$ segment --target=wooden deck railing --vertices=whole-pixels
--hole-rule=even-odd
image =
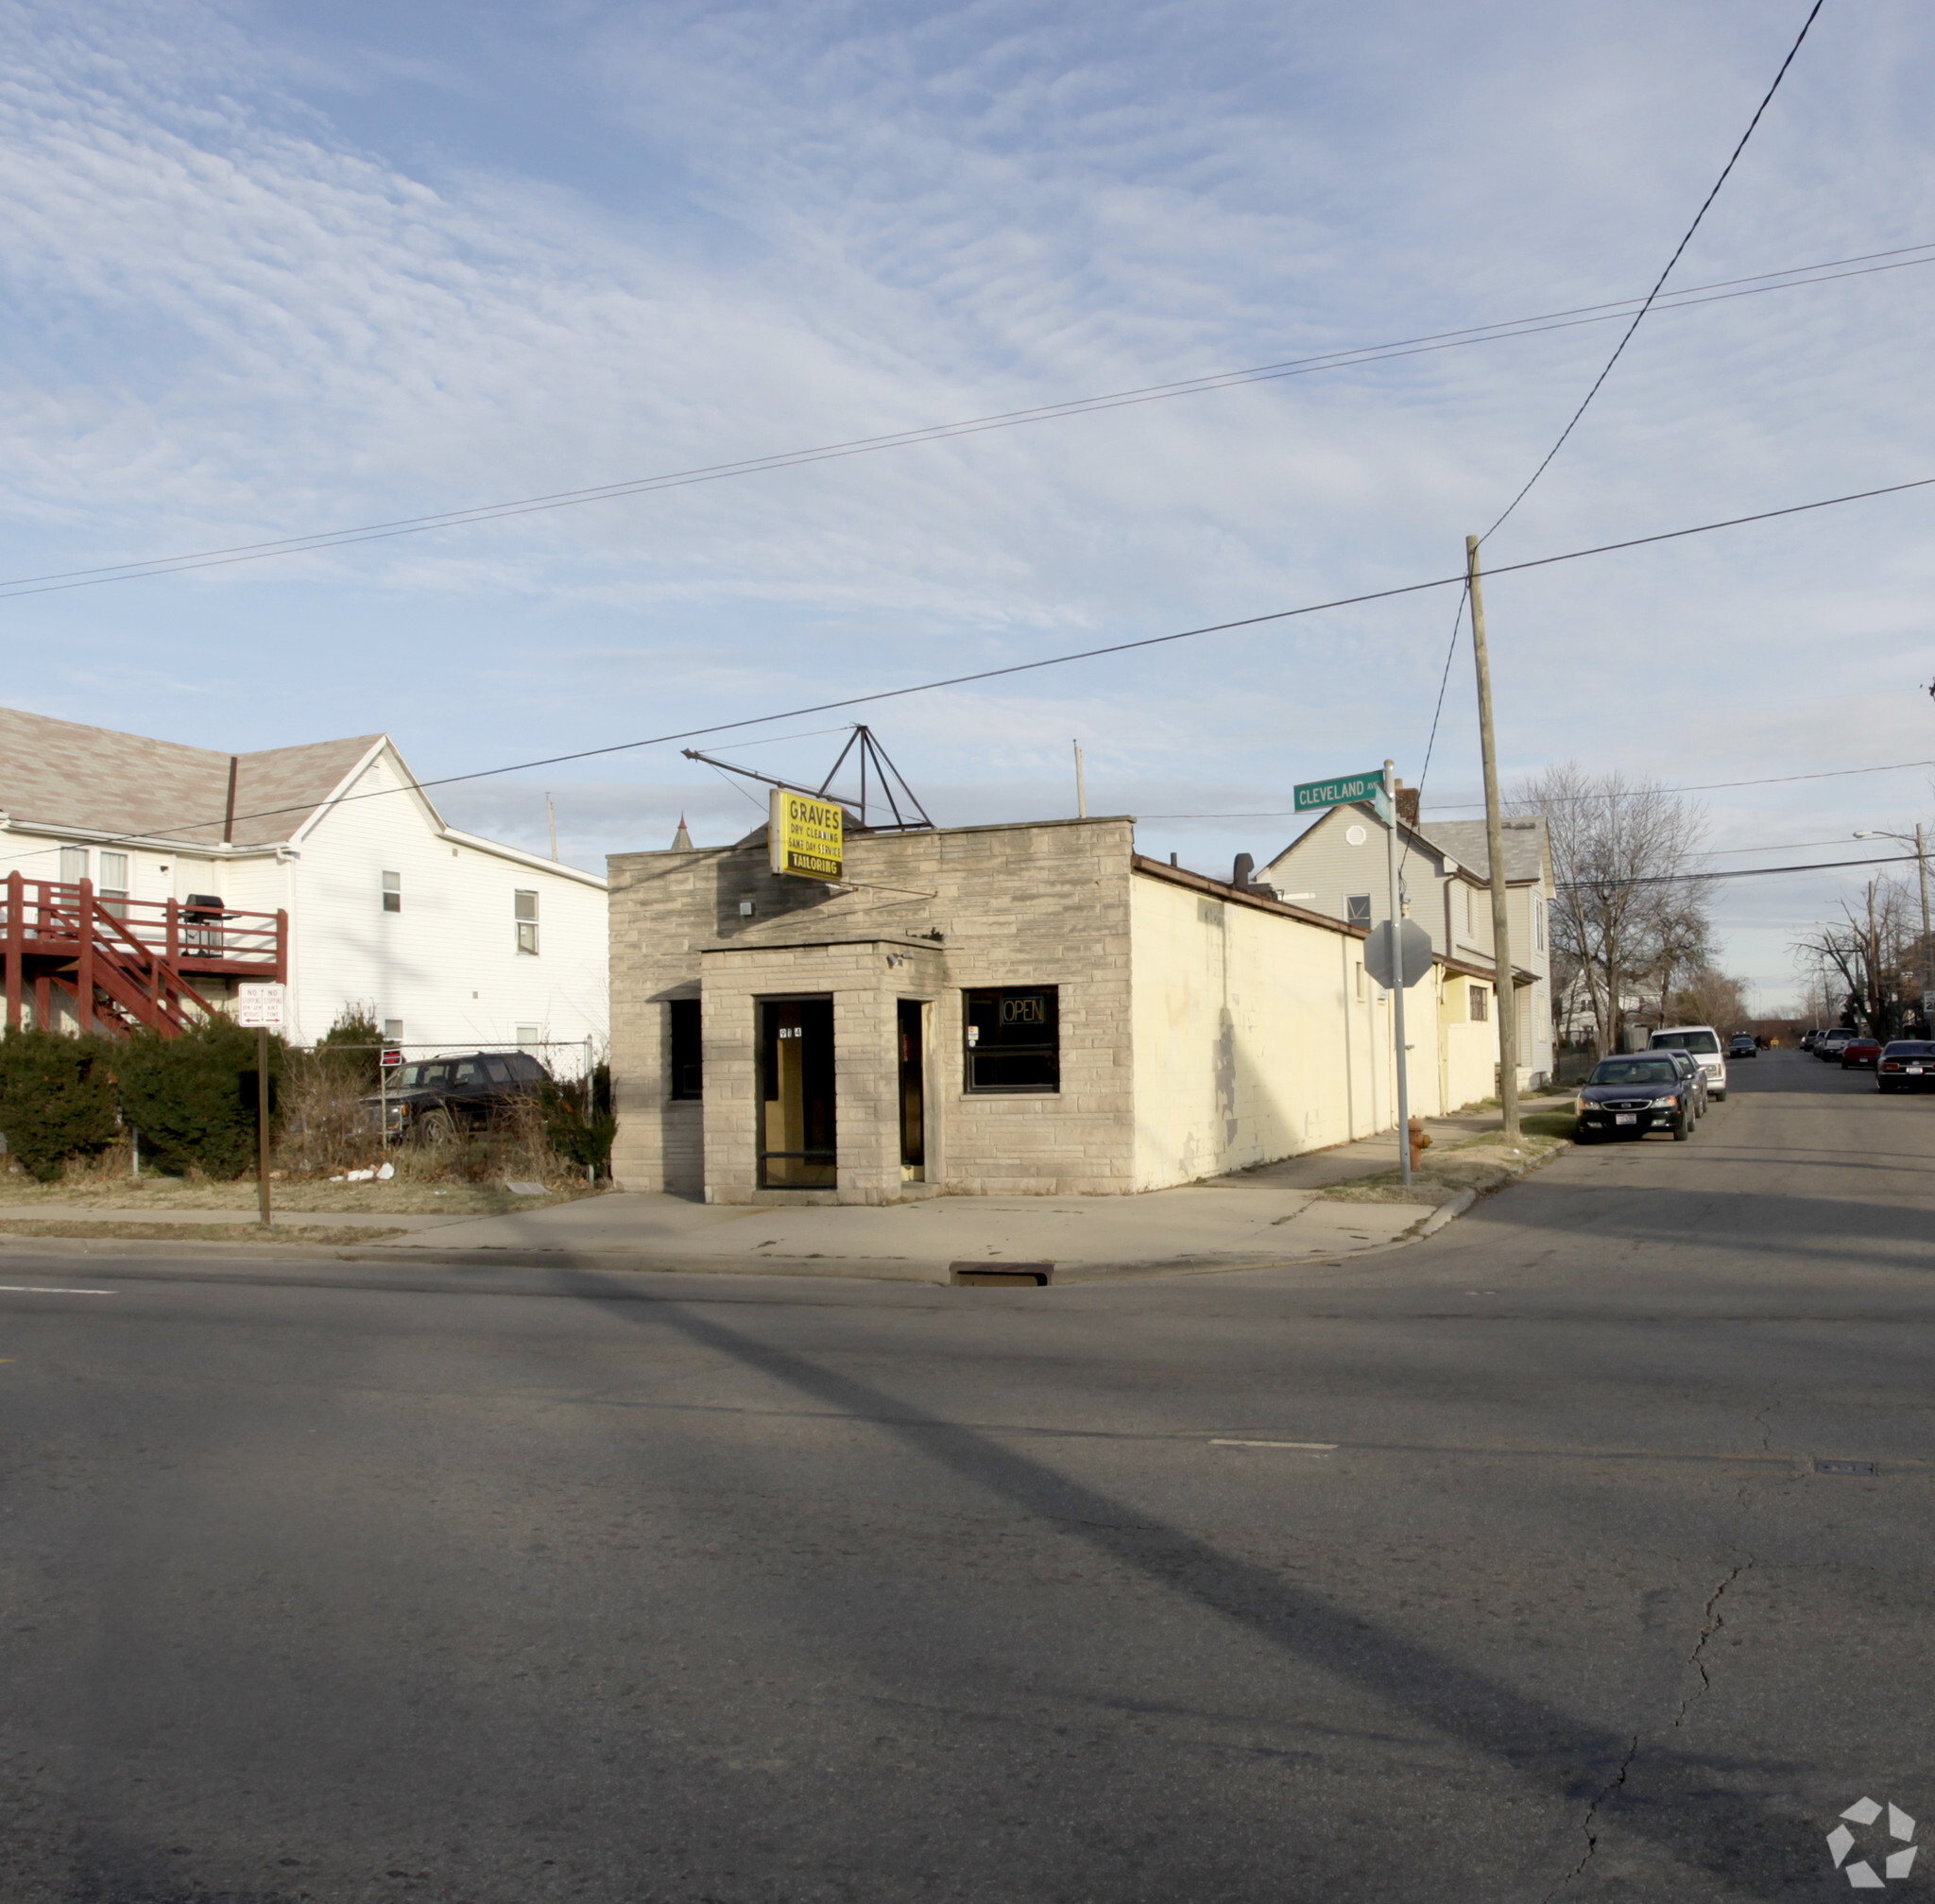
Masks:
[[[50,1025],[55,996],[70,1001],[79,1030],[126,1029],[144,1023],[169,1033],[181,1031],[212,1008],[190,980],[227,977],[287,980],[287,915],[163,901],[102,898],[92,883],[28,880],[16,871],[7,876],[0,904],[0,968],[4,968],[5,1023],[19,1028],[26,993],[31,986],[36,1024]]]

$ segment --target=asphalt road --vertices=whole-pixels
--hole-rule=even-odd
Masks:
[[[1878,1098],[1870,1078],[1772,1054],[1746,1064],[1695,1139],[1583,1150],[1496,1197],[1423,1246],[1333,1267],[1021,1291],[749,1280],[0,1258],[0,1895],[9,1904],[621,1900],[1192,1900],[1794,1899],[1849,1895],[1824,1845],[1840,1811],[1862,1796],[1933,1814],[1935,1097]]]

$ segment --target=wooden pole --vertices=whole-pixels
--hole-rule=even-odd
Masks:
[[[1917,822],[1915,832],[1919,877],[1923,947],[1923,972],[1921,976],[1920,1012],[1926,1026],[1929,1022],[1931,996],[1935,996],[1935,941],[1930,938],[1930,909],[1927,862],[1924,822]]]
[[[1495,1010],[1498,1019],[1499,1087],[1503,1138],[1515,1143],[1521,1137],[1516,1074],[1517,1058],[1515,995],[1511,959],[1509,914],[1488,654],[1480,567],[1479,538],[1468,535],[1466,546],[1478,695],[1494,938],[1495,972]]]
[[[1398,849],[1398,822],[1396,807],[1395,763],[1387,759],[1383,771],[1384,797],[1388,811],[1387,863],[1389,917],[1387,925],[1389,956],[1391,961],[1391,990],[1399,1172],[1400,1184],[1409,1186],[1413,1180],[1408,1081],[1408,1056],[1404,975],[1402,964],[1402,900]]]
[[[268,1032],[266,1026],[258,1026],[257,1078],[259,1209],[261,1222],[265,1228],[271,1225],[271,1193],[269,1171],[269,1125]]]

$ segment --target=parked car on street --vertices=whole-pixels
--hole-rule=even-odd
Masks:
[[[1811,1051],[1821,1033],[1819,1028],[1814,1028],[1807,1031],[1802,1034],[1799,1040],[1799,1048],[1805,1051]]]
[[[535,1099],[550,1075],[537,1058],[524,1052],[495,1053],[473,1052],[404,1064],[390,1074],[385,1092],[367,1094],[362,1101],[366,1126],[374,1131],[386,1112],[388,1134],[430,1146],[443,1146],[491,1125],[517,1101]]]
[[[1935,1041],[1917,1039],[1901,1039],[1889,1042],[1882,1050],[1876,1066],[1877,1087],[1881,1092],[1935,1089]]]
[[[1668,1129],[1679,1142],[1690,1138],[1697,1116],[1694,1086],[1670,1052],[1665,1050],[1602,1058],[1580,1090],[1575,1124],[1575,1141],[1583,1144],[1609,1138],[1642,1137],[1653,1129]]]
[[[1851,1039],[1841,1045],[1840,1061],[1841,1069],[1858,1068],[1875,1069],[1882,1053],[1881,1040],[1864,1035]]]
[[[1713,1027],[1701,1025],[1661,1027],[1652,1033],[1650,1041],[1652,1048],[1677,1048],[1688,1052],[1706,1073],[1706,1084],[1709,1096],[1716,1101],[1724,1101],[1727,1093],[1725,1060],[1720,1035]]]
[[[1821,1032],[1812,1047],[1813,1055],[1824,1062],[1838,1061],[1843,1045],[1861,1035],[1856,1030],[1848,1027],[1832,1027]]]
[[[1758,1039],[1752,1034],[1741,1033],[1734,1035],[1729,1041],[1728,1057],[1756,1057],[1760,1048]]]
[[[1705,1115],[1712,1102],[1706,1072],[1688,1052],[1677,1047],[1661,1047],[1661,1053],[1674,1061],[1688,1088],[1696,1120]]]

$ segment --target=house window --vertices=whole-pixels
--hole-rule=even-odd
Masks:
[[[521,1048],[527,1045],[539,1043],[541,1039],[541,1027],[535,1024],[520,1024],[515,1027],[515,1040]]]
[[[1532,902],[1535,950],[1542,952],[1546,950],[1546,919],[1544,901],[1533,895]]]
[[[383,871],[382,876],[382,909],[387,913],[401,913],[401,873],[394,871]]]
[[[1346,901],[1346,920],[1350,925],[1367,927],[1372,923],[1372,901],[1370,894],[1349,896]]]
[[[1468,986],[1469,1017],[1472,1021],[1486,1021],[1489,1018],[1489,989],[1484,986],[1473,983]]]
[[[89,876],[89,855],[86,847],[62,847],[60,850],[60,881],[64,883],[77,883]]]
[[[387,1019],[383,1021],[382,1037],[385,1043],[395,1044],[402,1040],[403,1032],[403,1021],[396,1019]]]
[[[119,918],[126,918],[128,914],[128,855],[124,852],[103,850],[100,854],[98,892],[105,911]]]
[[[520,889],[514,895],[514,910],[517,951],[521,953],[535,955],[539,952],[539,892]]]
[[[1053,1092],[1059,1089],[1058,987],[1047,986],[973,988],[963,991],[966,1037],[965,1088],[970,1092]]]
[[[696,1100],[702,1097],[702,1003],[697,998],[669,1001],[669,1096],[675,1100]]]

